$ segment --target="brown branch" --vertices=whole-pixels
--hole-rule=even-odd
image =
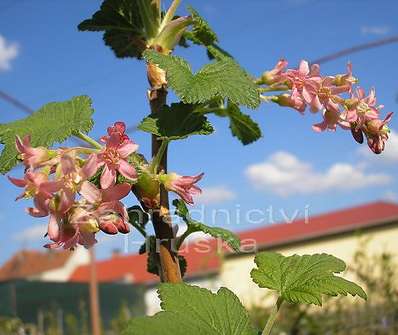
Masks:
[[[152,212],[152,220],[154,227],[158,247],[159,263],[159,274],[162,282],[178,283],[182,281],[177,254],[173,245],[175,241],[175,235],[172,228],[172,224],[169,213],[169,205],[168,192],[161,185],[160,194],[160,208]],[[166,103],[167,93],[167,84],[165,76],[165,72],[153,64],[148,64],[147,70],[148,78],[151,88],[149,92],[149,100],[152,114],[157,114],[161,112],[162,108]],[[160,148],[161,142],[155,135],[152,135],[152,157],[156,156]],[[163,171],[167,172],[167,149],[159,166],[159,171]]]

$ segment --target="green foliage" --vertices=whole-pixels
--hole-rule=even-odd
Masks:
[[[145,118],[138,127],[140,130],[157,135],[160,139],[173,140],[183,139],[191,135],[210,135],[214,130],[212,126],[204,115],[195,112],[195,107],[194,105],[179,103],[173,103],[170,107],[166,105],[160,113],[156,115],[151,115]]]
[[[227,58],[233,58],[231,54],[230,54],[219,46],[215,44],[207,46],[207,52],[209,59],[214,59],[221,60]]]
[[[79,31],[104,31],[103,37],[105,44],[111,48],[117,57],[130,57],[141,58],[142,54],[146,47],[146,34],[143,20],[140,15],[138,0],[104,0],[100,9],[89,19],[85,20],[78,25]]]
[[[246,145],[258,140],[263,135],[259,126],[249,115],[242,113],[239,107],[235,103],[228,102],[226,109],[221,109],[216,112],[217,115],[223,117],[228,117],[230,121],[230,127],[232,134],[238,138],[244,145]]]
[[[301,303],[322,305],[322,295],[326,295],[333,296],[350,294],[354,296],[357,295],[364,299],[367,298],[366,294],[360,286],[343,278],[333,275],[336,273],[340,273],[345,270],[346,266],[343,261],[331,255],[323,254],[307,255],[301,256],[295,255],[286,257],[278,253],[266,252],[258,254],[255,258],[255,262],[258,268],[252,270],[251,274],[253,281],[263,288],[268,288],[277,291],[280,296],[286,301],[292,303]]]
[[[200,222],[194,220],[190,217],[189,212],[187,207],[183,201],[178,199],[173,200],[173,204],[176,208],[176,215],[180,216],[188,226],[187,230],[184,234],[182,239],[179,244],[181,244],[184,238],[193,233],[198,232],[202,232],[211,236],[215,238],[219,238],[226,242],[231,248],[237,252],[239,252],[240,248],[240,240],[235,234],[228,230],[222,228],[216,227],[211,227],[204,224]]]
[[[14,167],[18,162],[18,153],[15,146],[15,139],[17,135],[22,138],[26,135],[31,135],[31,146],[50,146],[57,142],[61,143],[77,132],[87,132],[91,130],[93,124],[92,117],[93,110],[91,104],[91,99],[86,96],[78,96],[64,102],[55,102],[47,104],[31,115],[23,119],[6,124],[0,124],[0,142],[5,145],[0,157],[0,172],[4,174]]]
[[[149,216],[139,205],[137,205],[128,208],[129,223],[133,226],[138,230],[140,231],[143,236],[147,236],[146,235],[145,227],[149,220]]]
[[[195,74],[193,74],[190,65],[183,59],[179,57],[160,54],[152,50],[148,50],[144,52],[145,59],[149,62],[156,64],[166,72],[169,85],[184,103],[191,104],[206,103],[216,97],[225,98],[238,105],[244,105],[251,108],[256,108],[260,103],[259,93],[256,86],[245,71],[231,58],[225,58],[206,65]]]
[[[208,290],[197,287],[184,284],[162,284],[158,291],[163,311],[151,317],[144,317],[133,319],[124,333],[124,335],[145,335],[149,334],[178,335],[194,334],[207,335],[256,335],[257,333],[252,327],[249,322],[249,316],[239,300],[232,292],[225,288],[221,288],[215,295]]]
[[[397,265],[392,254],[386,253],[373,253],[366,248],[370,238],[363,237],[358,240],[358,248],[348,268],[348,273],[352,276],[359,279],[368,295],[368,300],[365,304],[358,300],[353,301],[343,296],[337,298],[331,297],[326,297],[323,308],[313,308],[309,305],[284,304],[279,316],[277,324],[274,328],[274,334],[316,335],[320,334],[369,335],[392,335],[398,324],[398,319],[394,316],[398,315],[398,289],[396,284],[398,277]],[[263,329],[270,311],[264,304],[252,305],[249,312],[254,325],[258,328]]]
[[[159,276],[159,262],[158,255],[156,252],[156,237],[152,235],[148,237],[147,237],[145,241],[141,246],[139,250],[139,254],[143,254],[147,253],[147,272],[154,274],[158,276]]]
[[[209,59],[216,59],[220,60],[226,57],[231,58],[233,57],[224,50],[217,45],[218,41],[218,38],[216,34],[211,28],[206,20],[200,16],[198,12],[191,7],[188,7],[189,12],[191,13],[192,21],[192,31],[188,31],[184,33],[184,38],[182,42],[183,47],[189,46],[183,41],[189,40],[198,45],[202,45],[207,48],[207,52]]]
[[[187,10],[191,13],[192,19],[192,31],[186,32],[185,37],[190,40],[195,44],[208,46],[218,42],[218,39],[216,34],[211,28],[205,19],[202,18],[196,10],[189,6]]]

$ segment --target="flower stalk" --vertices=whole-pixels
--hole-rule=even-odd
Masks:
[[[89,144],[93,147],[97,149],[102,149],[103,147],[102,145],[87,135],[80,131],[74,134],[76,137]]]
[[[270,335],[274,324],[276,320],[278,314],[282,304],[283,304],[283,298],[279,297],[276,302],[272,309],[269,317],[266,324],[264,329],[262,333],[262,335]]]

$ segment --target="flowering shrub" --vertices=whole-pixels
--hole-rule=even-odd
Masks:
[[[261,138],[261,128],[249,116],[241,111],[241,107],[258,108],[261,103],[273,103],[292,108],[302,113],[307,109],[314,113],[321,113],[323,120],[312,127],[317,132],[339,128],[351,131],[355,140],[362,144],[365,135],[369,148],[376,154],[383,152],[388,136],[392,112],[382,119],[373,88],[367,97],[363,88],[354,88],[356,81],[350,63],[345,74],[321,76],[319,65],[301,61],[297,69],[287,69],[287,62],[282,60],[271,70],[254,79],[225,51],[218,44],[218,38],[204,19],[193,8],[188,8],[190,15],[179,17],[174,15],[181,0],[174,0],[165,14],[161,10],[160,0],[104,0],[100,9],[90,18],[80,24],[78,29],[88,31],[103,31],[105,44],[111,47],[117,57],[131,57],[145,60],[150,87],[148,95],[151,112],[137,128],[152,135],[152,158],[145,158],[139,151],[139,146],[128,136],[124,122],[116,122],[98,142],[87,135],[93,127],[91,101],[87,96],[75,97],[68,101],[48,104],[25,119],[0,125],[0,139],[4,146],[0,159],[0,172],[7,173],[19,162],[25,166],[23,178],[8,177],[11,182],[25,191],[16,199],[33,199],[33,206],[26,209],[32,217],[49,217],[47,236],[50,241],[45,247],[71,249],[80,244],[88,248],[96,243],[96,235],[100,230],[107,234],[128,234],[131,226],[152,242],[140,251],[148,253],[148,270],[159,275],[162,282],[159,291],[164,311],[153,317],[132,320],[125,334],[258,334],[249,323],[247,312],[234,294],[224,287],[217,294],[181,283],[186,264],[178,249],[189,234],[200,231],[223,240],[233,250],[239,252],[240,242],[236,235],[224,229],[208,226],[191,218],[187,207],[201,191],[197,184],[203,177],[203,172],[193,177],[167,172],[167,149],[171,142],[195,135],[209,135],[215,130],[205,115],[213,114],[229,120],[231,133],[245,145]],[[322,295],[358,295],[366,300],[366,294],[358,285],[335,275],[345,270],[345,264],[334,256],[322,254],[286,257],[273,253],[260,253],[255,258],[257,268],[252,271],[252,278],[261,287],[277,291],[278,299],[262,334],[270,334],[277,313],[283,302],[322,305]],[[212,61],[194,74],[186,60],[170,54],[178,44],[188,47],[188,41],[204,47]],[[189,227],[184,234],[177,238],[169,213],[168,192],[174,192],[180,198],[173,202],[177,213]],[[54,144],[63,142],[73,136],[84,142],[84,146],[55,148]],[[122,201],[132,191],[139,203],[127,209]],[[172,89],[181,101],[167,105],[167,88]],[[150,216],[156,236],[148,236],[146,226]]]

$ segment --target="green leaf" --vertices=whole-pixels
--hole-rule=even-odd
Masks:
[[[258,140],[263,135],[259,126],[256,122],[252,120],[250,116],[242,113],[237,105],[229,102],[225,111],[225,116],[229,117],[230,121],[230,127],[232,134],[238,138],[244,145],[246,145]]]
[[[143,21],[139,13],[139,6],[136,0],[104,0],[100,9],[89,19],[85,20],[78,25],[79,31],[104,31],[104,37],[105,44],[111,47],[117,57],[130,57],[141,58],[142,54],[146,47],[146,35]]]
[[[192,31],[188,32],[185,37],[191,40],[195,44],[208,46],[218,42],[218,39],[216,34],[211,28],[206,20],[201,17],[197,11],[190,6],[188,6],[188,10],[191,14],[192,18]]]
[[[178,199],[173,200],[173,204],[176,208],[175,214],[181,217],[188,227],[186,233],[184,233],[183,238],[179,243],[180,246],[184,240],[188,235],[197,232],[202,232],[211,236],[215,238],[219,238],[226,242],[231,248],[237,252],[241,251],[240,250],[240,242],[239,238],[235,234],[228,230],[222,228],[216,227],[211,227],[206,225],[191,218],[187,207],[183,201]]]
[[[162,284],[158,291],[163,311],[151,317],[142,317],[136,318],[130,321],[127,329],[122,335],[146,335],[151,334],[174,335],[198,334],[199,335],[256,335],[257,333],[250,324],[249,315],[239,300],[231,291],[226,288],[222,288],[215,294],[208,290],[197,287],[184,284]]]
[[[212,44],[212,45],[207,46],[207,52],[209,59],[214,59],[221,60],[231,58],[233,58],[233,56],[223,49],[216,44]]]
[[[366,293],[360,286],[341,277],[335,276],[335,273],[340,273],[344,271],[346,267],[345,263],[341,260],[331,255],[323,254],[307,255],[301,256],[295,255],[287,257],[277,253],[267,252],[262,252],[255,257],[255,262],[258,268],[252,270],[251,274],[253,281],[263,288],[268,288],[277,291],[280,296],[285,300],[291,303],[301,303],[322,305],[322,295],[334,296],[351,294],[353,296],[357,295],[363,299],[367,299]]]
[[[129,223],[133,226],[138,230],[140,231],[143,236],[147,236],[146,235],[145,227],[149,220],[149,216],[139,205],[135,205],[133,206],[128,208]]]
[[[18,154],[15,147],[15,139],[18,134],[21,138],[27,135],[31,135],[31,143],[33,147],[42,146],[48,147],[57,142],[63,142],[75,133],[80,131],[86,133],[90,131],[93,125],[92,117],[93,111],[90,98],[86,96],[79,96],[64,102],[55,102],[47,104],[31,115],[25,118],[6,124],[0,124],[0,143],[5,145],[0,157],[0,172],[4,174],[13,168],[18,162],[17,158]]]
[[[169,85],[184,103],[190,104],[205,103],[216,97],[227,98],[232,102],[239,105],[244,105],[251,108],[256,108],[260,103],[259,93],[256,86],[245,71],[231,58],[216,61],[206,65],[195,74],[193,74],[190,65],[183,59],[179,57],[160,54],[152,50],[146,50],[143,55],[147,61],[156,64],[166,72]]]
[[[173,140],[183,139],[192,135],[210,135],[214,130],[212,126],[204,115],[195,112],[195,106],[181,103],[174,103],[169,106],[164,106],[162,112],[155,115],[151,115],[145,118],[138,127],[140,130],[157,135],[160,139]]]

